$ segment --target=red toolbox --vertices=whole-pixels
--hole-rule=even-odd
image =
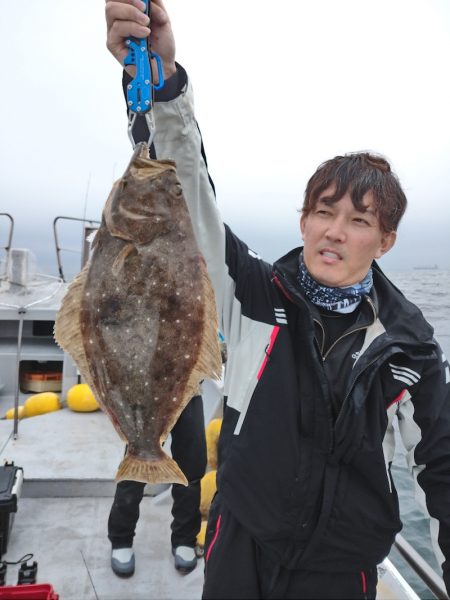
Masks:
[[[24,584],[26,585],[10,586],[6,586],[0,587],[0,600],[59,600],[59,596],[50,584]]]

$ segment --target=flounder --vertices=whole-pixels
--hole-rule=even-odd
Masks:
[[[197,246],[182,190],[173,160],[149,160],[147,144],[138,144],[123,177],[115,183],[104,208],[102,222],[96,235],[90,260],[68,288],[55,322],[55,338],[59,345],[71,355],[102,408],[109,416],[117,431],[127,444],[127,452],[118,469],[116,480],[134,480],[151,483],[188,483],[176,462],[163,451],[162,445],[189,400],[197,393],[201,380],[219,378],[221,373],[221,361],[214,293],[208,276],[205,262]]]

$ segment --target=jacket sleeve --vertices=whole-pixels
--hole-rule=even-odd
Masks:
[[[176,98],[155,101],[155,116],[156,130],[154,140],[155,154],[158,159],[170,158],[176,162],[177,174],[181,183],[190,214],[196,238],[207,264],[210,277],[215,291],[219,325],[227,343],[231,347],[246,335],[247,330],[252,326],[251,321],[243,318],[242,302],[236,302],[236,290],[241,288],[248,293],[257,288],[243,285],[250,273],[254,282],[256,278],[261,282],[267,280],[267,265],[255,255],[223,224],[216,201],[214,187],[208,172],[201,134],[195,117],[192,86],[188,78],[181,75],[184,71],[179,65],[179,80],[183,84]],[[239,265],[238,269],[233,269],[233,265]]]
[[[214,187],[209,177],[199,129],[194,114],[193,92],[190,82],[186,80],[180,94],[172,100],[154,103],[156,129],[154,140],[155,152],[158,159],[170,158],[176,162],[177,174],[182,186],[197,241],[208,266],[208,270],[215,292],[220,327],[226,337],[221,320],[225,292],[224,288],[225,272],[225,232],[215,199]]]
[[[444,580],[448,592],[450,593],[450,371],[448,362],[438,345],[437,350],[437,359],[425,361],[420,380],[410,392],[405,390],[398,412],[400,433],[407,452],[407,461],[414,480],[416,498],[424,511],[431,518],[430,525],[433,546],[438,562],[442,564]]]

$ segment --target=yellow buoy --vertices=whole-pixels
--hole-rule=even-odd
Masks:
[[[30,417],[55,411],[60,409],[61,406],[58,394],[51,392],[44,392],[33,395],[27,398],[24,404],[24,416]]]
[[[217,464],[218,460],[217,455],[217,451],[218,441],[222,424],[222,418],[217,418],[211,420],[206,428],[206,437],[207,451],[208,467],[211,469],[217,469]]]
[[[200,511],[203,518],[207,518],[212,500],[214,495],[216,491],[216,471],[214,470],[206,473],[200,482],[201,486],[201,490]]]
[[[92,412],[98,410],[99,406],[90,388],[87,384],[83,383],[72,386],[68,391],[66,399],[67,405],[72,411],[79,412]]]
[[[203,547],[205,544],[205,540],[207,524],[207,521],[202,521],[201,526],[201,528],[198,534],[196,539],[198,546],[199,546]]]
[[[11,407],[5,414],[5,419],[14,419],[15,407]],[[24,417],[25,417],[25,409],[23,405],[19,405],[18,408],[18,418],[20,419]]]

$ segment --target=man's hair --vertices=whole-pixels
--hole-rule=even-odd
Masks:
[[[391,170],[390,164],[383,156],[366,152],[358,152],[335,157],[321,164],[308,182],[305,192],[302,214],[306,217],[315,207],[321,194],[330,186],[334,184],[336,188],[334,194],[326,200],[331,204],[338,201],[349,191],[353,204],[357,210],[364,211],[362,200],[364,195],[369,191],[373,192],[376,213],[381,230],[386,233],[397,230],[400,221],[406,209],[407,200],[397,177]]]

